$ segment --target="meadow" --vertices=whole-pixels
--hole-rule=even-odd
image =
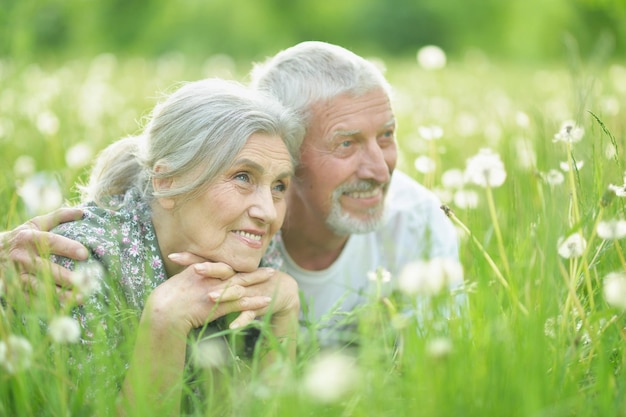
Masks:
[[[286,416],[625,416],[626,262],[622,245],[626,236],[624,147],[626,139],[626,66],[606,60],[572,58],[568,63],[524,66],[493,62],[477,51],[443,65],[413,60],[385,60],[386,73],[395,89],[394,108],[398,121],[399,167],[438,193],[458,229],[468,311],[445,318],[453,299],[449,293],[422,293],[423,284],[372,293],[371,302],[350,316],[360,323],[354,346],[322,355],[317,344],[304,331],[297,364],[271,385],[257,373],[254,359],[249,363],[235,356],[217,370],[207,363],[201,381],[210,393],[192,400],[191,415]],[[0,226],[10,229],[35,215],[79,200],[75,184],[84,181],[94,155],[114,139],[135,133],[161,93],[180,81],[219,75],[244,81],[248,68],[220,54],[198,63],[175,53],[158,59],[123,59],[110,55],[46,65],[22,65],[8,60],[0,61],[0,160],[4,169],[0,181]],[[40,290],[25,303],[15,270],[4,268],[2,293],[8,301],[0,309],[0,416],[71,416],[112,415],[116,390],[102,373],[119,371],[132,339],[112,353],[106,345],[94,346],[93,358],[87,358],[74,333],[42,331],[42,323],[60,323],[72,305],[58,305],[43,271]],[[390,284],[383,269],[372,275],[379,289]],[[115,326],[132,326],[133,316],[110,317]],[[414,292],[425,302],[413,304]]]

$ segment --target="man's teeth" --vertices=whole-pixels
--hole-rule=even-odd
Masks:
[[[378,189],[374,189],[369,191],[363,191],[345,193],[350,197],[353,198],[369,198],[378,195],[379,191]]]
[[[261,239],[261,235],[258,235],[250,233],[243,231],[235,231],[235,233],[240,235],[251,240],[260,241]]]

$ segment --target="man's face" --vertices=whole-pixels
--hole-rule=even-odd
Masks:
[[[376,89],[362,96],[341,95],[328,102],[320,103],[313,107],[310,121],[301,150],[301,163],[297,169],[292,191],[303,201],[309,214],[324,222],[328,229],[339,235],[368,232],[376,229],[382,217],[385,195],[397,158],[395,135],[396,124],[389,99],[383,89]]]

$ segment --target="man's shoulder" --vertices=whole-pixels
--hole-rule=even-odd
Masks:
[[[417,210],[421,207],[425,209],[435,207],[440,208],[441,202],[436,194],[414,179],[402,172],[398,171],[394,171],[390,185],[387,198],[387,202],[390,210],[394,211]]]

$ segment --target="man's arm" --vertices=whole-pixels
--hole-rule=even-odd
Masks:
[[[78,220],[82,218],[83,212],[78,208],[60,208],[50,213],[35,217],[12,230],[0,233],[0,268],[4,269],[8,267],[11,262],[20,272],[20,277],[25,287],[30,287],[38,271],[46,270],[51,272],[57,286],[67,288],[70,284],[70,277],[72,272],[50,261],[47,257],[43,258],[39,254],[54,254],[74,259],[80,261],[87,259],[88,251],[82,244],[62,236],[50,232],[53,228],[62,223]]]

